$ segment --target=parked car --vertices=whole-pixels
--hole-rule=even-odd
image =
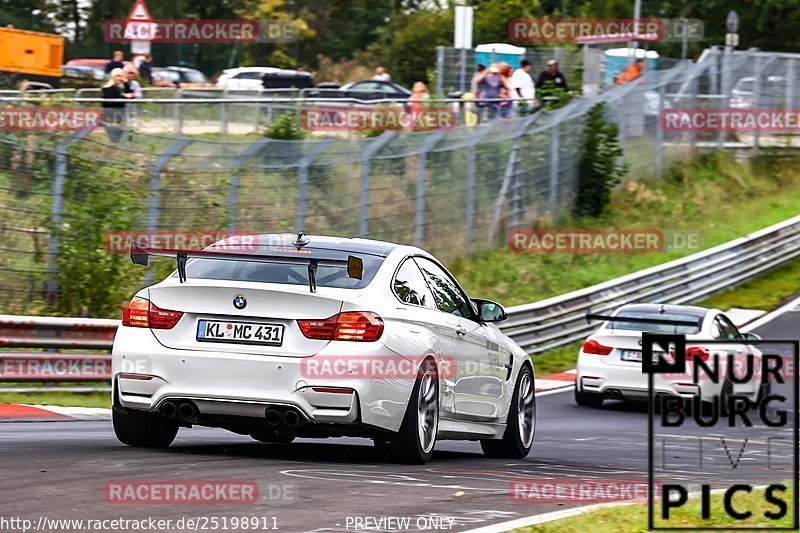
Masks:
[[[97,67],[74,65],[62,65],[61,88],[95,88],[99,86],[99,82],[105,81],[105,73],[101,67]]]
[[[787,82],[786,78],[779,76],[769,76],[762,79],[760,91],[760,99],[757,103],[755,94],[756,86],[756,77],[745,77],[738,80],[731,92],[731,108],[746,109],[757,107],[772,107],[781,106],[785,100]]]
[[[102,73],[103,77],[100,79],[104,79],[107,77],[104,69],[110,61],[109,59],[83,58],[78,59],[73,59],[66,62],[65,66],[82,66],[95,68],[97,72]],[[129,61],[123,61],[124,67],[132,63]]]
[[[153,255],[177,257],[178,270],[159,283],[138,291],[125,310],[112,349],[113,426],[119,441],[130,446],[163,447],[171,445],[179,427],[217,426],[261,441],[289,443],[296,437],[367,436],[399,462],[423,463],[431,459],[437,439],[479,440],[487,456],[523,459],[530,451],[535,431],[534,373],[530,356],[494,325],[508,316],[500,303],[470,298],[437,259],[420,248],[364,239],[299,235],[262,235],[224,239],[201,251],[156,250],[132,242],[131,259],[144,266]]]
[[[347,98],[363,100],[407,100],[412,92],[405,87],[395,82],[391,82],[371,80],[363,80],[346,84],[336,89],[321,87],[314,91],[310,91],[306,94],[310,97],[329,98]]]
[[[720,367],[726,364],[728,353],[738,362],[749,353],[754,357],[753,367],[760,370],[762,353],[755,346],[743,344],[745,340],[758,340],[754,334],[742,334],[729,318],[719,310],[694,306],[647,303],[625,305],[618,309],[599,328],[586,339],[578,354],[575,400],[578,405],[598,407],[607,399],[626,400],[645,400],[648,396],[648,374],[642,372],[642,332],[665,333],[685,335],[687,346],[686,352],[688,373],[678,375],[658,374],[654,375],[654,394],[692,399],[699,395],[701,402],[709,403],[720,397],[723,411],[727,397],[733,394],[747,396],[753,403],[770,394],[771,384],[752,379],[744,383],[733,382],[720,371],[722,378],[718,383],[697,375],[696,381],[691,374],[692,359],[699,358],[713,366],[716,362],[708,360],[715,354],[720,358]],[[724,342],[703,345],[703,341],[710,339]]]
[[[238,67],[236,68],[224,70],[217,80],[216,86],[230,90],[246,90],[259,91],[263,89],[263,75],[277,72],[282,69],[271,67]]]
[[[285,89],[307,89],[313,87],[313,78],[310,72],[286,69],[282,69],[276,72],[266,73],[262,76],[263,88],[268,90]]]
[[[177,87],[181,85],[181,77],[179,72],[163,67],[152,67],[151,70],[152,82],[153,86],[160,87]]]
[[[192,68],[180,66],[168,66],[164,69],[178,74],[178,82],[181,87],[209,87],[214,85],[210,81],[200,70]]]

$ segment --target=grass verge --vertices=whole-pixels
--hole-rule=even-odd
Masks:
[[[765,501],[763,489],[748,494],[739,492],[733,499],[734,508],[742,511],[747,510],[752,511],[752,516],[745,520],[735,520],[726,514],[723,507],[723,494],[712,494],[710,519],[706,520],[701,519],[701,500],[697,497],[691,499],[686,506],[673,511],[668,522],[660,522],[656,520],[655,527],[686,528],[751,528],[780,527],[785,528],[793,526],[791,509],[784,518],[776,520],[765,517],[764,512],[777,512],[777,507]],[[583,533],[587,531],[594,533],[619,533],[647,531],[647,504],[632,504],[599,509],[577,516],[514,531],[518,533]],[[781,497],[790,510],[794,496],[791,482],[786,482],[787,490]]]
[[[598,219],[565,219],[554,226],[543,221],[531,222],[530,228],[553,227],[565,229],[620,230],[640,229],[679,230],[697,232],[702,236],[702,245],[694,248],[684,247],[644,253],[572,254],[562,253],[515,253],[507,249],[491,250],[466,258],[449,261],[447,265],[472,296],[497,300],[508,306],[535,301],[572,291],[688,255],[731,240],[795,216],[800,212],[800,175],[792,161],[773,162],[765,158],[739,164],[727,153],[712,153],[685,165],[675,167],[660,180],[629,181],[614,192],[608,212]]]

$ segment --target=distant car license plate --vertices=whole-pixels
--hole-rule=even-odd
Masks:
[[[199,320],[196,339],[201,342],[216,342],[278,346],[282,345],[284,325],[278,324],[232,321]]]
[[[638,350],[621,350],[620,357],[622,361],[642,362],[642,351]],[[664,352],[653,352],[653,361],[655,364],[658,360],[659,355],[665,355]]]

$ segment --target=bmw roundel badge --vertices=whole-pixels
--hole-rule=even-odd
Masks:
[[[235,308],[240,310],[245,308],[247,304],[247,302],[244,296],[242,295],[236,295],[233,300],[233,304]]]

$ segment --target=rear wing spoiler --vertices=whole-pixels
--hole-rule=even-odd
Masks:
[[[363,259],[356,256],[350,255],[346,259],[337,259],[304,257],[300,254],[312,253],[310,251],[302,252],[302,246],[279,248],[277,250],[285,250],[286,255],[279,253],[266,254],[248,253],[238,253],[226,251],[208,250],[187,250],[164,248],[152,248],[143,243],[132,241],[130,256],[134,264],[148,266],[150,256],[175,257],[180,283],[184,283],[186,279],[186,263],[189,258],[203,258],[220,260],[258,262],[266,263],[307,265],[308,269],[309,287],[312,293],[316,292],[316,273],[318,266],[335,266],[346,267],[348,277],[361,280],[363,276]],[[292,257],[291,253],[299,254]]]
[[[585,316],[588,324],[593,320],[597,321],[622,322],[627,322],[664,325],[686,326],[690,326],[702,328],[702,324],[704,317],[701,317],[697,320],[683,320],[651,318],[642,318],[619,316],[614,316],[598,314],[587,312]]]

